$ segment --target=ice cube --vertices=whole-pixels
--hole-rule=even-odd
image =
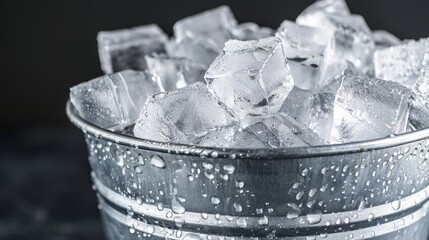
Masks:
[[[232,38],[239,40],[245,41],[250,40],[256,40],[269,37],[274,35],[274,30],[270,28],[266,27],[261,27],[256,24],[257,23],[250,22],[246,22],[248,23],[242,23],[235,27],[232,31]]]
[[[237,23],[229,7],[225,6],[221,6],[183,19],[175,23],[173,27],[175,36],[175,43],[167,49],[170,56],[181,57],[186,57],[196,62],[202,63],[208,66],[222,50],[226,41],[230,39],[232,30],[236,27]]]
[[[282,41],[284,48],[285,55],[288,61],[289,67],[296,87],[306,90],[311,90],[318,85],[320,74],[319,67],[323,58],[325,48],[326,48],[332,35],[330,32],[321,30],[321,29],[311,27],[298,25],[290,21],[286,20],[280,26],[276,34]]]
[[[330,23],[325,20],[326,15],[348,16],[350,15],[350,11],[345,1],[343,0],[321,0],[316,2],[308,7],[297,17],[296,22],[297,24],[311,26],[324,26],[326,22],[328,24]]]
[[[140,115],[134,128],[134,135],[141,138],[162,142],[174,142],[184,144],[193,144],[193,140],[203,133],[212,128],[232,124],[234,121],[233,117],[218,102],[208,90],[205,84],[198,82],[174,91],[155,94],[146,101],[143,111]]]
[[[204,82],[204,76],[206,69],[204,65],[194,62],[184,58],[178,58],[170,57],[163,55],[154,54],[152,55],[147,55],[145,58],[148,66],[148,70],[153,74],[153,78],[158,85],[161,91],[170,91],[178,89],[190,84],[197,82]]]
[[[374,57],[375,73],[378,78],[394,81],[398,82],[407,87],[412,89],[417,80],[420,75],[423,68],[427,63],[424,59],[425,52],[429,49],[429,38],[428,38],[417,41],[412,40],[400,45],[375,51]]]
[[[344,60],[352,63],[365,74],[372,76],[374,75],[373,56],[375,45],[371,35],[371,31],[361,16],[353,15],[354,16],[343,17],[333,16],[329,18],[335,26],[336,31],[326,49],[325,55],[331,58]]]
[[[285,61],[280,39],[273,37],[252,41],[245,41],[231,40],[227,42],[223,51],[215,60],[209,68],[205,75],[205,78],[211,90],[219,100],[231,109],[239,116],[269,114],[275,113],[279,110],[287,96],[293,87],[293,81]]]
[[[308,127],[312,130],[322,139],[327,142],[330,141],[333,124],[334,118],[333,119],[334,113],[334,104],[336,93],[328,92],[321,92],[312,96],[309,110],[308,123]]]
[[[360,141],[384,137],[405,132],[408,119],[408,99],[410,95],[410,90],[395,82],[378,79],[371,79],[366,77],[353,75],[344,76],[334,104],[334,122],[331,139],[331,143],[339,143],[356,141]]]
[[[410,109],[410,121],[416,129],[420,129],[429,127],[429,66],[424,66],[422,73],[419,77],[413,89],[410,101],[411,108]]]
[[[138,71],[127,70],[120,72],[103,76],[75,86],[70,89],[70,99],[73,105],[81,117],[90,122],[98,126],[114,130],[120,130],[129,125],[133,124],[136,120],[140,112],[144,105],[146,98],[154,93],[159,92],[159,88],[151,79],[150,74]]]
[[[309,121],[309,113],[313,95],[313,91],[303,90],[295,86],[288,95],[281,108],[278,113],[283,113],[289,116],[299,122],[303,125],[308,125]]]
[[[391,33],[387,31],[383,30],[374,30],[372,33],[372,37],[374,40],[376,48],[379,49],[395,46],[401,44],[401,40]]]
[[[173,27],[175,36],[178,40],[188,37],[209,45],[216,50],[221,51],[226,41],[230,39],[232,30],[237,24],[237,23],[233,14],[229,7],[225,6],[221,6],[192,16],[190,16],[176,22]]]
[[[168,56],[179,58],[186,58],[192,61],[200,63],[206,65],[204,66],[209,66],[218,55],[220,51],[212,48],[203,42],[186,36],[180,39],[175,39],[167,44],[166,48]]]
[[[108,74],[128,69],[141,70],[146,69],[146,64],[144,56],[151,53],[161,53],[165,52],[165,45],[168,39],[164,32],[155,24],[151,24],[133,28],[111,31],[105,31],[99,32],[97,36],[99,56],[100,57],[101,67],[104,73]]]
[[[313,145],[319,145],[323,144],[322,140],[315,134],[311,130],[304,128],[289,117],[278,114],[277,115],[261,117],[250,117],[243,120],[242,121],[240,126],[235,125],[212,130],[205,134],[199,144],[200,146],[241,148],[271,148],[294,147]]]

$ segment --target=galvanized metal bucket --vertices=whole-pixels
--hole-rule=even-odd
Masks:
[[[269,239],[273,238],[294,239],[427,239],[429,230],[429,180],[428,176],[429,138],[429,129],[371,141],[337,145],[280,149],[222,149],[152,142],[105,130],[91,124],[80,118],[70,103],[67,103],[67,113],[71,121],[84,132],[88,148],[93,181],[96,188],[107,239],[138,239],[146,237],[156,239]]]

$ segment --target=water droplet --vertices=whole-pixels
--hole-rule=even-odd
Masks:
[[[314,197],[317,191],[315,188],[312,188],[309,192],[309,197]]]
[[[136,197],[136,200],[137,204],[141,205],[143,202],[143,201],[141,197]]]
[[[134,214],[134,212],[132,206],[127,206],[129,207],[125,210],[127,210],[127,214],[130,216],[133,216]]]
[[[216,205],[220,204],[221,200],[216,196],[212,195],[214,196],[211,196],[211,203],[215,205]]]
[[[201,216],[203,219],[207,219],[208,218],[208,214],[203,212],[202,214],[201,212]]]
[[[161,202],[157,204],[157,209],[160,211],[162,211],[164,208],[163,202],[162,204]]]
[[[345,225],[346,224],[349,224],[350,222],[350,218],[348,217],[347,216],[344,220]]]
[[[204,175],[207,179],[212,180],[213,180],[215,176],[214,175],[214,174],[206,172],[205,171]]]
[[[158,155],[153,155],[150,160],[150,163],[154,166],[158,168],[162,169],[166,168],[166,164],[164,159]]]
[[[237,212],[241,212],[242,210],[242,206],[239,204],[234,202],[233,206],[235,211]]]
[[[211,170],[214,166],[212,163],[208,162],[203,162],[202,164],[203,168],[207,170]]]
[[[286,216],[288,219],[294,219],[298,217],[299,217],[299,216],[301,212],[298,210],[292,210],[288,212]]]
[[[261,208],[257,208],[256,211],[257,214],[262,214],[263,213],[263,209]]]
[[[210,156],[213,158],[217,158],[218,156],[218,152],[214,151],[212,152],[211,152]]]
[[[181,217],[175,217],[174,220],[176,226],[180,228],[184,226],[183,225],[185,224],[185,219]]]
[[[233,174],[235,170],[235,166],[231,165],[227,165],[223,166],[224,171],[229,174]]]
[[[237,226],[241,228],[246,228],[247,224],[247,222],[245,218],[239,217],[236,221]]]
[[[185,209],[174,197],[171,202],[172,211],[177,214],[183,214],[185,211]]]
[[[195,178],[191,175],[188,175],[187,177],[189,181],[193,181],[194,179]]]
[[[138,166],[134,166],[136,167],[134,168],[136,173],[139,174],[143,173],[143,166],[141,165],[136,165]]]
[[[396,211],[400,209],[401,205],[401,200],[399,199],[397,200],[396,200],[391,203],[391,207]]]
[[[258,224],[261,225],[268,225],[269,222],[268,217],[264,216],[262,217],[258,220]]]
[[[242,181],[238,181],[238,179],[235,183],[235,186],[238,188],[243,188],[244,186],[244,182]]]
[[[144,157],[140,154],[138,154],[138,158],[136,159],[138,159],[138,163],[142,165],[144,165],[145,164],[144,159]]]
[[[134,227],[130,227],[129,230],[130,233],[133,234],[134,234],[136,230],[135,229]]]
[[[156,231],[155,230],[154,226],[150,225],[148,225],[147,228],[147,232],[148,234],[152,234]]]
[[[117,165],[121,167],[124,166],[124,153],[122,153],[117,150],[116,151],[116,161]]]
[[[300,193],[299,191],[296,195],[296,200],[299,200],[303,197],[304,193],[302,190]]]
[[[366,201],[364,200],[362,200],[359,205],[358,208],[359,211],[364,209],[366,205]]]
[[[322,213],[320,211],[316,210],[314,210],[307,214],[307,219],[308,223],[312,224],[316,224],[320,222],[322,219]]]
[[[306,168],[302,171],[301,175],[304,177],[307,176],[309,172],[308,168]]]
[[[370,213],[368,216],[368,222],[370,222],[374,220],[375,216],[373,213]]]

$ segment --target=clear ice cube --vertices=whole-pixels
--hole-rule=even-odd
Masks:
[[[278,113],[283,113],[289,116],[299,122],[303,125],[308,125],[309,121],[309,113],[311,105],[313,93],[313,91],[303,90],[295,86],[288,95],[281,108]]]
[[[146,64],[144,56],[151,53],[161,53],[165,52],[165,45],[168,39],[165,33],[155,24],[147,25],[126,29],[110,31],[103,31],[98,33],[97,38],[99,55],[102,69],[105,74],[116,72],[129,69],[138,70],[146,70]]]
[[[192,144],[194,139],[212,128],[229,125],[235,122],[233,118],[208,90],[205,84],[198,82],[174,91],[155,94],[146,101],[144,108],[138,119],[134,128],[134,135],[141,138],[162,142],[173,142],[185,144]]]
[[[187,17],[176,22],[173,27],[175,36],[179,40],[187,37],[201,41],[211,46],[216,50],[221,51],[226,41],[230,39],[232,29],[236,27],[237,23],[233,14],[229,7],[225,6],[221,6],[192,16]]]
[[[427,64],[424,58],[425,53],[429,47],[429,38],[425,39],[422,39],[418,41],[411,40],[401,45],[375,51],[374,56],[375,73],[378,78],[394,81],[398,82],[407,87],[412,89],[421,73],[423,66]]]
[[[144,105],[146,98],[154,93],[159,92],[159,88],[151,79],[150,74],[138,71],[128,70],[103,76],[75,86],[70,89],[70,99],[73,105],[81,117],[94,124],[101,127],[114,130],[120,130],[132,124],[136,121],[139,114]]]
[[[274,30],[270,28],[266,27],[261,27],[255,23],[251,22],[246,22],[248,23],[242,23],[236,26],[232,31],[232,38],[235,39],[245,41],[252,40],[256,40],[269,37],[274,35]]]
[[[170,91],[178,89],[190,84],[197,82],[205,82],[204,76],[206,69],[205,65],[193,62],[185,58],[178,58],[170,57],[163,55],[154,54],[152,55],[148,55],[145,57],[148,67],[148,71],[151,72],[155,81],[158,85],[161,91]]]
[[[355,67],[359,69],[364,73],[372,76],[374,75],[373,56],[375,45],[371,35],[371,31],[361,16],[353,15],[348,17],[330,16],[329,18],[334,26],[335,32],[331,40],[326,49],[325,54],[329,59],[325,59],[326,64],[332,64],[328,60],[334,60],[334,62],[338,62],[338,60],[347,61],[353,63]]]
[[[330,23],[325,20],[326,15],[348,16],[350,15],[350,11],[345,1],[346,0],[321,0],[316,2],[308,7],[297,17],[296,22],[297,24],[311,26],[323,26]]]
[[[206,65],[204,66],[209,66],[218,55],[219,55],[220,51],[212,48],[208,46],[203,42],[186,36],[180,39],[174,39],[167,44],[166,49],[168,55],[172,57],[181,58],[186,58],[192,61],[200,63]]]
[[[425,66],[414,87],[412,93],[410,100],[410,121],[416,129],[420,129],[429,127],[429,66]]]
[[[354,75],[346,75],[343,78],[334,103],[334,121],[331,139],[330,143],[340,143],[356,141],[360,141],[384,137],[405,132],[408,119],[408,99],[410,95],[410,90],[395,82],[378,79],[371,79],[366,77]]]
[[[372,33],[372,37],[375,43],[376,48],[379,49],[396,46],[401,44],[401,40],[391,33],[387,31],[383,30],[374,30]]]
[[[247,115],[256,115],[276,113],[279,110],[287,96],[293,87],[293,81],[286,63],[282,48],[280,39],[273,37],[252,41],[245,41],[231,40],[227,42],[223,51],[215,60],[206,72],[205,77],[210,89],[218,99],[235,112],[239,117],[243,117]]]
[[[306,90],[310,90],[314,88],[318,85],[319,77],[320,73],[319,68],[324,55],[324,51],[329,42],[332,35],[330,32],[315,28],[306,26],[298,25],[293,22],[286,20],[280,26],[276,34],[282,41],[286,58],[287,58],[289,67],[296,87]]]
[[[216,57],[221,52],[225,42],[230,39],[232,30],[236,27],[237,23],[231,10],[226,6],[223,6],[213,9],[191,16],[185,18],[176,22],[173,27],[175,36],[175,41],[167,48],[169,56],[181,57],[185,57],[197,62],[202,63],[208,66]]]

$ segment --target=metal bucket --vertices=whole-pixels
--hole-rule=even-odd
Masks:
[[[378,140],[338,145],[270,150],[242,149],[220,149],[172,144],[165,144],[139,139],[105,130],[91,124],[80,118],[70,103],[67,103],[67,113],[71,121],[84,132],[88,148],[93,180],[98,196],[107,239],[138,239],[142,238],[165,239],[248,239],[252,238],[311,239],[427,239],[429,228],[429,181],[428,177],[429,129]]]

